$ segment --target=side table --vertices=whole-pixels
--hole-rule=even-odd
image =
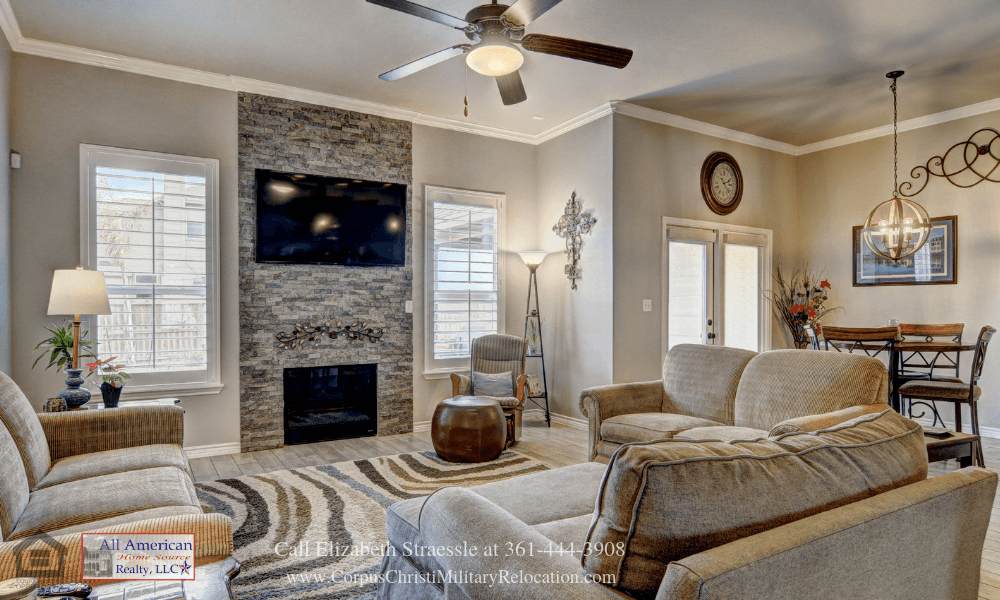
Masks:
[[[958,459],[961,468],[972,466],[976,442],[980,440],[979,436],[971,434],[952,431],[950,436],[946,438],[939,438],[924,435],[928,454],[928,461],[932,463],[952,459]]]

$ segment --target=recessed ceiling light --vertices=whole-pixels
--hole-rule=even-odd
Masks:
[[[532,119],[537,120],[543,120],[546,118],[540,115],[534,115],[532,118]]]

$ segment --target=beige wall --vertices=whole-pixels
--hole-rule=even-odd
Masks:
[[[13,232],[13,377],[36,406],[62,389],[64,376],[52,370],[31,369],[33,345],[43,337],[43,326],[62,319],[45,315],[53,270],[75,266],[80,261],[79,182],[79,143],[87,143],[212,158],[220,160],[221,376],[225,388],[219,395],[184,397],[187,446],[239,441],[238,365],[237,174],[236,93],[21,54],[14,57],[12,145],[23,155],[23,167],[13,175],[11,220]]]
[[[798,237],[794,227],[797,204],[795,157],[620,115],[614,115],[614,351],[614,381],[619,382],[654,380],[661,378],[661,273],[662,217],[666,216],[771,229],[774,233],[773,252],[785,264],[796,264]],[[726,218],[715,214],[704,203],[700,187],[700,174],[703,161],[713,151],[727,151],[738,161],[743,175],[745,189],[739,208]],[[788,345],[777,322],[772,326],[772,346],[779,349]],[[653,312],[642,312],[642,299],[652,299]]]
[[[414,423],[429,421],[438,402],[451,396],[451,379],[426,379],[423,374],[425,329],[424,325],[425,247],[424,194],[426,185],[431,185],[506,194],[506,252],[504,256],[503,282],[506,332],[521,336],[523,329],[523,304],[527,290],[527,270],[515,250],[534,248],[536,235],[534,220],[536,195],[536,150],[534,146],[424,126],[413,125],[413,194],[414,334]]]
[[[929,323],[964,322],[966,339],[974,339],[982,326],[1000,324],[1000,304],[997,299],[1000,269],[1000,185],[988,183],[962,190],[938,178],[931,181],[926,190],[914,198],[933,216],[958,215],[958,284],[950,285],[852,287],[852,226],[861,225],[874,206],[892,196],[892,137],[880,138],[798,157],[799,196],[798,233],[804,259],[817,268],[825,268],[834,287],[830,300],[846,309],[827,318],[827,323],[848,326],[884,326],[891,317],[904,322]],[[978,128],[1000,126],[1000,111],[903,133],[899,137],[901,182],[911,168],[963,141]],[[992,347],[984,369],[982,384],[984,392],[980,408],[981,426],[1000,429],[1000,353]],[[963,357],[961,377],[968,377],[969,354]],[[951,419],[951,408],[943,411]]]
[[[11,373],[11,291],[10,268],[11,264],[10,213],[10,170],[1,162],[9,155],[10,147],[11,105],[11,75],[13,54],[4,36],[0,36],[4,38],[0,43],[0,372]]]
[[[536,227],[540,248],[551,252],[538,270],[540,305],[550,404],[553,413],[581,419],[586,417],[579,410],[579,392],[588,387],[612,382],[613,336],[612,256],[613,240],[617,225],[613,211],[612,166],[612,117],[605,117],[538,146],[538,193]],[[564,241],[551,230],[564,213],[566,203],[574,190],[581,201],[583,210],[592,212],[597,221],[590,234],[584,236],[581,254],[582,279],[578,280],[578,290],[572,290],[563,272],[566,261]],[[528,372],[539,373],[537,361],[528,364]]]

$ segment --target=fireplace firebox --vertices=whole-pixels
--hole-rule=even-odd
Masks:
[[[285,368],[284,373],[284,398],[285,444],[290,445],[337,439],[377,435],[377,364],[372,364],[298,368]]]

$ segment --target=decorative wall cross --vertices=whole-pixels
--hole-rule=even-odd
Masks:
[[[572,289],[577,289],[576,279],[582,278],[581,268],[577,264],[580,257],[580,251],[582,243],[582,235],[589,233],[592,227],[597,221],[590,212],[581,212],[582,206],[574,191],[566,204],[565,213],[553,227],[553,231],[560,237],[565,239],[568,262],[565,266],[565,273],[572,283]]]

